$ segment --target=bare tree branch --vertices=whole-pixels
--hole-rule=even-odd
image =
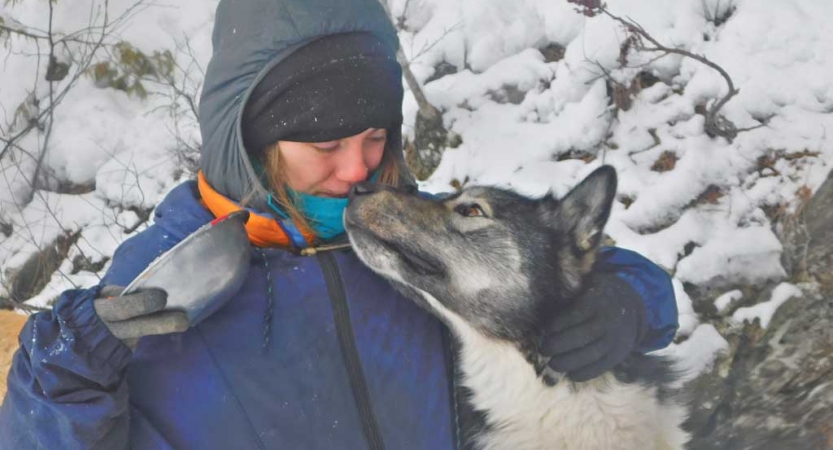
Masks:
[[[64,226],[59,212],[40,188],[40,181],[46,168],[43,164],[49,150],[56,108],[99,56],[101,49],[106,49],[109,40],[115,30],[127,23],[128,19],[143,9],[146,0],[139,0],[113,21],[109,14],[109,0],[105,0],[101,3],[93,2],[90,9],[90,26],[66,35],[54,32],[54,3],[48,0],[49,14],[47,31],[28,28],[15,21],[5,21],[0,27],[0,32],[13,33],[33,40],[33,44],[38,50],[30,55],[37,58],[33,92],[37,92],[41,74],[41,59],[48,59],[46,74],[49,89],[42,99],[33,94],[23,116],[26,122],[16,124],[18,112],[0,139],[4,146],[0,150],[0,161],[7,157],[9,164],[4,166],[2,176],[11,194],[11,199],[18,209],[19,221],[4,215],[4,225],[8,218],[8,226],[3,228],[4,232],[30,243],[37,249],[36,255],[45,255],[45,251],[55,253],[43,244],[48,226],[59,231],[59,259],[48,264],[42,269],[48,271],[47,276],[55,272],[73,285],[73,280],[58,267],[53,266],[66,258],[72,246],[80,259],[92,261],[78,241],[83,238],[81,225],[75,224],[73,229]],[[36,127],[42,131],[42,137],[36,151],[30,151],[19,145],[19,141]],[[22,216],[23,209],[36,195],[44,212],[42,219]],[[16,183],[15,176],[28,187],[27,198],[17,198],[12,183]],[[22,169],[19,157],[28,158],[34,166],[30,176],[27,169]],[[65,50],[70,64],[57,61],[57,52],[60,47]],[[136,227],[148,219],[137,212],[140,217],[137,224],[124,224],[122,228]],[[17,303],[16,307],[35,310],[40,308]],[[73,73],[66,79],[66,73],[69,67],[73,67]],[[8,53],[29,56],[29,53],[12,51]],[[41,43],[48,44],[48,51],[42,52]],[[118,222],[118,212],[112,212],[113,220]],[[56,89],[56,82],[61,82],[61,89]],[[11,289],[6,289],[15,296]]]
[[[103,14],[103,21],[101,25],[91,25],[82,31],[91,34],[95,31],[99,31],[97,38],[91,44],[81,48],[81,54],[77,68],[72,76],[58,93],[50,92],[49,96],[50,100],[49,107],[43,109],[20,131],[8,138],[0,136],[0,140],[4,145],[0,153],[1,160],[13,146],[13,143],[20,139],[33,129],[40,126],[43,120],[51,116],[52,110],[58,106],[67,94],[91,65],[97,55],[98,51],[105,47],[106,41],[118,27],[123,26],[129,18],[136,14],[141,8],[147,6],[145,0],[139,0],[119,16],[111,21],[109,17],[109,0],[104,0],[104,7],[96,14]],[[46,38],[50,43],[50,56],[54,58],[54,47],[63,42],[61,39],[57,40],[53,38]],[[98,20],[94,15],[94,5],[91,9],[91,22]],[[37,100],[38,105],[44,100]],[[51,37],[51,28],[48,33]],[[41,41],[37,39],[36,43]]]
[[[402,68],[405,79],[418,104],[420,114],[427,118],[434,119],[440,115],[439,110],[432,105],[427,99],[420,85],[413,74],[410,69],[410,64],[401,47],[397,48],[397,60]],[[389,16],[393,21],[393,16],[386,0],[378,0],[383,7]]]
[[[32,177],[30,183],[33,194],[36,189],[38,177],[45,157],[49,148],[49,141],[51,134],[54,121],[54,81],[49,80],[49,99],[48,116],[44,139]],[[53,24],[54,7],[53,2],[48,1],[49,11],[48,34],[47,32],[49,47],[49,64],[51,68],[55,61],[54,51],[55,47],[55,43],[52,32]]]
[[[444,30],[444,32],[437,39],[430,43],[426,43],[418,52],[412,52],[411,60],[416,60],[429,51],[445,38],[445,37],[461,28],[462,24],[461,23],[457,23],[449,28]]]
[[[662,52],[660,57],[675,54],[690,58],[702,63],[715,70],[723,77],[727,84],[728,90],[724,96],[710,106],[706,113],[705,128],[706,133],[713,137],[718,136],[723,137],[731,142],[740,131],[747,131],[756,127],[740,130],[729,120],[719,114],[720,109],[733,97],[739,93],[730,76],[722,67],[703,56],[682,49],[667,47],[654,38],[640,25],[632,19],[624,19],[609,12],[605,5],[600,5],[597,10],[622,24],[635,39],[634,48],[639,51],[650,52]],[[648,42],[654,46],[646,46],[644,41]]]

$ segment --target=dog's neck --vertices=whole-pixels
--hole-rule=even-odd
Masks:
[[[453,331],[463,349],[461,362],[464,372],[474,373],[480,370],[475,368],[490,360],[499,365],[507,367],[513,379],[522,372],[525,378],[531,378],[544,385],[553,386],[562,376],[551,370],[547,364],[549,360],[540,353],[540,336],[531,336],[520,342],[510,342],[488,337],[477,330],[456,313],[448,309],[438,300],[427,292],[416,289],[414,293],[420,295],[425,304]],[[496,374],[499,372],[487,371]]]
[[[678,449],[687,436],[678,427],[685,414],[682,409],[674,405],[662,408],[653,387],[636,383],[624,385],[610,372],[587,382],[572,383],[565,376],[551,370],[534,346],[521,349],[518,345],[484,335],[427,293],[420,292],[424,299],[455,333],[461,346],[458,366],[462,375],[459,382],[471,392],[467,400],[475,410],[484,413],[486,427],[473,438],[475,448],[487,450],[500,449],[550,450],[554,448],[575,449]]]

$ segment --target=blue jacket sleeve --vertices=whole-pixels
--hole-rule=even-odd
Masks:
[[[95,313],[92,301],[98,295],[99,287],[85,290],[70,290],[63,293],[51,312],[34,314],[24,326],[19,337],[20,347],[14,356],[7,383],[8,391],[0,410],[0,450],[53,449],[100,449],[115,450],[127,448],[129,427],[128,396],[125,373],[131,354],[130,349],[112,335]]]
[[[643,300],[646,308],[647,330],[638,350],[642,352],[648,352],[666,347],[672,341],[679,326],[677,305],[670,276],[661,268],[636,252],[614,247],[608,247],[600,250],[600,256],[598,262],[598,269],[613,272],[620,278],[627,282]]]

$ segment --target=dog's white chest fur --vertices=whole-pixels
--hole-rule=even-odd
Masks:
[[[493,428],[477,438],[478,447],[487,450],[507,449],[524,450],[621,450],[662,450],[681,449],[688,437],[678,428],[684,417],[683,409],[675,405],[661,405],[657,399],[655,389],[632,384],[622,384],[610,376],[574,386],[564,380],[552,388],[547,386],[536,376],[532,367],[517,350],[507,344],[490,341],[480,336],[471,336],[463,341],[461,368],[464,376],[463,382],[473,393],[471,401],[475,408],[486,412],[486,421]]]
[[[635,384],[621,384],[611,375],[574,385],[564,380],[552,387],[548,387],[537,377],[533,368],[516,348],[509,344],[488,339],[427,295],[427,300],[448,319],[461,341],[460,367],[463,375],[462,383],[472,391],[471,403],[478,411],[485,411],[488,430],[476,437],[477,448],[485,450],[680,450],[689,437],[679,427],[685,418],[684,408],[674,404],[663,404],[658,401],[656,389]]]

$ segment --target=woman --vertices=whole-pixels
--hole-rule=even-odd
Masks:
[[[396,33],[376,0],[315,1],[307,0],[222,1],[217,9],[213,51],[201,99],[202,169],[198,181],[180,184],[156,208],[154,225],[120,246],[100,287],[64,292],[52,312],[33,315],[20,335],[21,344],[8,379],[8,394],[0,412],[0,449],[149,449],[328,448],[449,449],[461,447],[461,418],[469,417],[453,383],[453,353],[446,332],[438,322],[398,294],[346,249],[300,253],[299,249],[344,241],[341,217],[350,186],[366,179],[406,187],[415,185],[404,165],[401,148],[401,73],[395,59]],[[676,330],[676,310],[669,278],[658,268],[632,252],[612,248],[604,253],[595,290],[608,295],[585,295],[566,316],[552,319],[543,350],[553,355],[552,366],[577,380],[588,379],[615,365],[633,350],[646,351],[667,345]],[[160,312],[166,295],[153,291],[105,300],[141,272],[154,258],[209,221],[243,207],[253,213],[246,227],[255,250],[245,285],[227,305],[191,329],[180,312]]]

